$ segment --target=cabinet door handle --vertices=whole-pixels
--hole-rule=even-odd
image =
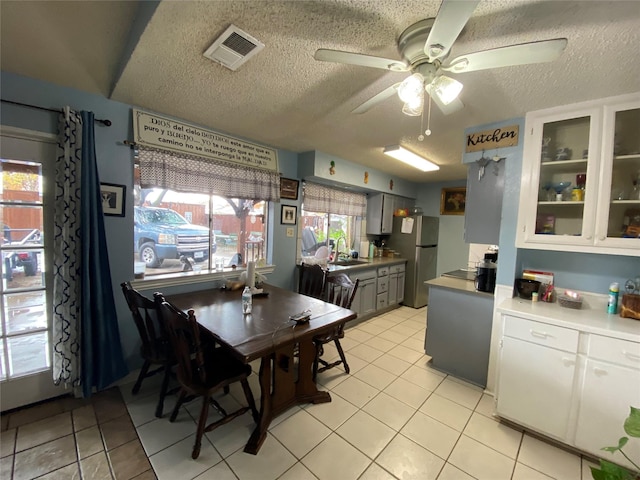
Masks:
[[[562,360],[563,364],[568,367],[568,366],[572,366],[575,365],[575,359],[570,358],[566,357],[563,357]]]
[[[640,355],[639,355],[623,350],[623,355],[624,355],[628,358],[633,360],[640,361]]]
[[[592,236],[591,235],[587,235],[586,237],[585,235],[586,240],[591,240],[592,238]]]
[[[537,330],[530,329],[530,333],[532,336],[544,339],[548,339],[546,338],[553,336],[545,332],[535,331]]]
[[[604,236],[602,236],[600,237],[599,238],[600,241],[605,241],[606,239],[606,237]]]
[[[608,374],[607,370],[598,367],[594,367],[593,371],[597,376],[601,376],[606,375]]]

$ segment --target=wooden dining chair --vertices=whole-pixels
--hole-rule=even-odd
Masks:
[[[168,393],[168,389],[173,367],[176,363],[167,333],[159,316],[155,302],[142,295],[131,286],[130,282],[123,282],[121,287],[139,334],[141,342],[140,352],[144,361],[137,379],[132,389],[132,394],[137,394],[141,387],[143,380],[159,373],[164,373],[155,413],[155,417],[162,417],[164,400]],[[153,365],[158,367],[152,369]]]
[[[162,294],[155,294],[154,298],[169,334],[174,354],[178,363],[177,376],[181,389],[175,406],[170,417],[170,422],[174,422],[183,403],[195,397],[202,397],[202,405],[198,421],[195,443],[192,452],[192,459],[198,458],[203,434],[210,431],[251,410],[255,422],[258,423],[260,418],[248,381],[251,370],[250,365],[244,364],[231,355],[225,348],[203,348],[201,340],[201,329],[196,320],[193,309],[186,314],[165,300]],[[216,392],[227,389],[234,382],[240,382],[248,405],[228,414],[212,397]],[[214,405],[223,418],[206,425],[210,404]]]
[[[344,338],[344,322],[342,324],[335,326],[333,330],[325,334],[314,337],[313,341],[316,347],[316,355],[313,368],[313,378],[315,379],[318,373],[342,364],[347,374],[351,372],[339,339]],[[340,273],[326,277],[325,287],[326,301],[350,310],[359,284],[359,278],[354,282],[345,274]],[[338,352],[340,359],[334,362],[330,363],[321,358],[324,352],[324,345],[333,341]],[[318,367],[321,363],[322,367]]]
[[[298,293],[320,299],[324,297],[324,292],[328,271],[321,266],[316,264],[313,265],[301,263],[299,272]]]

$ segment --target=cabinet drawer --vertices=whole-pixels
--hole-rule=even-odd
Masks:
[[[378,278],[377,283],[377,292],[378,294],[382,293],[387,292],[388,288],[388,277],[384,277],[382,278]]]
[[[617,339],[596,335],[590,335],[588,354],[589,358],[595,358],[609,362],[640,369],[640,343]]]
[[[384,308],[388,305],[388,301],[387,296],[386,294],[378,294],[377,297],[377,310],[383,309]]]
[[[521,339],[530,342],[569,352],[577,352],[579,331],[548,324],[536,322],[516,317],[505,315],[504,319],[505,323],[504,332],[505,336]]]
[[[377,278],[377,274],[376,270],[366,270],[364,271],[357,271],[349,274],[349,277],[353,280],[360,279],[361,283],[366,280],[372,279],[376,279]]]
[[[393,273],[398,273],[405,272],[405,265],[403,264],[401,265],[395,265],[390,267],[390,272]]]

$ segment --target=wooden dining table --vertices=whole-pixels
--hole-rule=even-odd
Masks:
[[[246,453],[256,454],[265,440],[268,428],[273,418],[294,405],[305,403],[324,403],[332,401],[329,393],[318,389],[313,377],[313,366],[316,350],[313,341],[314,336],[332,331],[357,316],[355,312],[308,296],[270,285],[264,285],[264,296],[254,296],[252,313],[243,315],[241,301],[241,290],[223,290],[217,289],[198,291],[167,296],[167,300],[184,311],[193,309],[198,323],[213,336],[222,348],[226,348],[241,361],[247,364],[260,358],[259,381],[261,390],[260,419],[244,449]],[[310,318],[308,322],[299,324],[288,318],[305,310],[309,310]]]

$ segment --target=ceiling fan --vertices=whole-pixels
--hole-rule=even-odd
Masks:
[[[464,27],[480,0],[443,0],[436,18],[422,20],[408,27],[399,37],[397,47],[402,59],[398,60],[342,51],[326,49],[318,49],[314,56],[315,60],[377,68],[398,72],[412,72],[410,76],[403,81],[389,87],[354,109],[352,113],[361,114],[397,93],[404,104],[403,113],[413,116],[422,115],[425,91],[445,115],[462,109],[463,105],[458,97],[463,85],[456,80],[442,73],[449,72],[454,74],[493,68],[553,61],[560,56],[567,44],[567,38],[562,38],[524,43],[467,54],[448,60],[451,47]]]

